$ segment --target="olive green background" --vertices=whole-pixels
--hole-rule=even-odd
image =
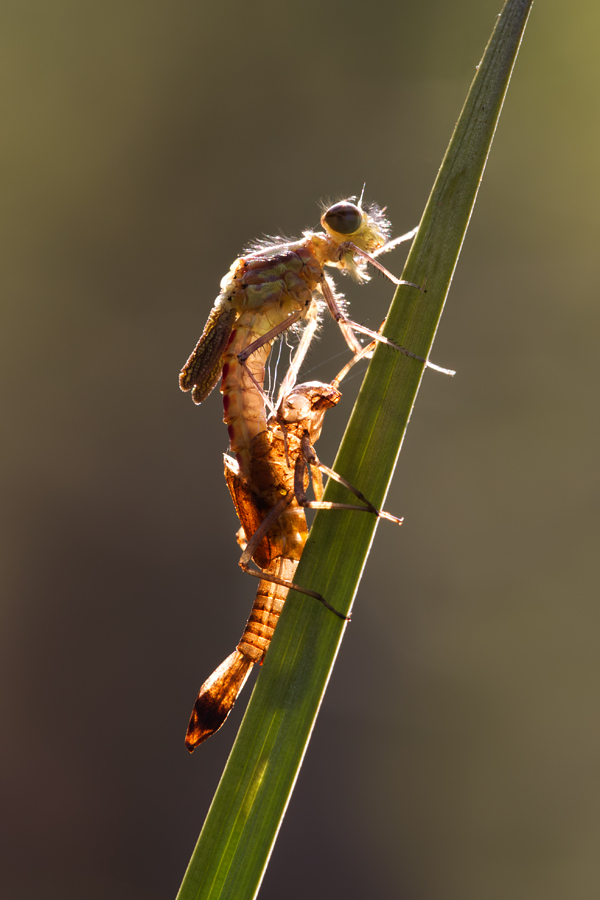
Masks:
[[[224,730],[189,758],[182,739],[199,684],[236,645],[256,586],[237,569],[236,520],[222,476],[221,453],[228,447],[218,391],[199,409],[177,389],[177,374],[201,331],[223,275],[249,238],[276,233],[293,236],[318,223],[317,201],[359,193],[386,206],[397,234],[416,225],[501,2],[248,2],[23,2],[6,2],[0,14],[2,89],[2,251],[3,536],[1,649],[3,842],[0,894],[12,900],[162,900],[174,897],[244,709],[241,702]],[[600,894],[598,519],[599,178],[597,3],[548,1],[535,4],[432,357],[459,372],[454,379],[426,372],[386,507],[406,520],[401,531],[382,523],[308,754],[261,891],[261,899],[398,897],[404,900],[591,900]],[[357,320],[378,328],[393,289],[377,276],[363,288],[343,283]],[[310,378],[330,379],[348,356],[329,321],[308,365]],[[339,407],[328,414],[318,453],[331,463],[360,380],[353,378]],[[404,253],[398,250],[385,263],[399,275]]]

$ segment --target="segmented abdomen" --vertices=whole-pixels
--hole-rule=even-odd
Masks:
[[[241,474],[239,469],[230,457],[225,456],[225,475],[246,539],[253,535],[265,517],[287,496],[289,501],[254,552],[253,559],[264,572],[288,583],[292,582],[296,568],[306,542],[308,531],[305,513],[293,494],[294,480],[293,462],[299,450],[299,439],[293,432],[288,433],[289,466],[286,457],[282,435],[272,426],[252,439],[249,451],[251,468],[249,483]],[[251,614],[238,647],[240,652],[255,662],[260,661],[266,652],[288,592],[288,587],[261,579]]]
[[[250,659],[255,663],[262,660],[268,648],[288,593],[288,588],[271,582],[261,580],[258,589],[250,616],[237,648],[246,658]],[[298,564],[296,560],[280,558],[264,570],[269,574],[273,574],[287,581],[292,581]]]

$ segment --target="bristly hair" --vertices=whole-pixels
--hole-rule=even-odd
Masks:
[[[273,236],[265,235],[264,237],[253,240],[243,248],[242,255],[252,253],[268,253],[271,251],[276,251],[280,248],[285,247],[299,240],[298,238],[289,238],[281,235]]]
[[[362,208],[374,222],[384,238],[386,243],[390,240],[392,229],[391,224],[385,215],[385,209],[380,208],[376,203],[373,202]]]
[[[334,200],[332,201],[330,197],[326,197],[328,198],[323,198],[318,201],[318,205],[320,214],[319,218],[332,206],[336,203],[342,201],[338,200]],[[356,198],[341,198],[344,199],[349,199],[352,201]]]

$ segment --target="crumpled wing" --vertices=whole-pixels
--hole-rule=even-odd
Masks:
[[[225,479],[228,487],[247,542],[261,525],[265,512],[258,507],[260,499],[252,490],[240,472],[236,460],[224,453],[224,469]],[[254,554],[253,559],[260,568],[265,568],[278,553],[267,533]]]
[[[199,404],[206,400],[216,385],[221,375],[223,354],[227,346],[238,312],[233,308],[224,310],[215,306],[212,311],[197,345],[180,373],[179,382],[182,392],[192,390],[192,398],[195,404]]]

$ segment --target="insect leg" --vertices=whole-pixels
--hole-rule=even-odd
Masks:
[[[389,241],[371,255],[376,257],[393,249],[401,243],[412,239],[418,233],[418,226],[412,230]]]
[[[350,340],[349,338],[352,331],[358,331],[370,337],[379,343],[383,343],[412,358],[424,363],[428,367],[447,375],[454,376],[455,371],[440,367],[404,348],[378,333],[347,318],[343,313],[337,303],[328,282],[324,279],[321,283],[321,287],[330,312],[340,328],[351,350],[357,354],[364,349],[353,333]],[[408,282],[396,282],[399,283],[408,284]]]
[[[272,414],[276,414],[276,409],[273,403],[261,384],[258,381],[250,369],[245,360],[241,360],[241,353],[238,357],[241,367],[253,383],[255,388],[261,397],[264,403],[270,410]]]
[[[396,278],[392,273],[376,260],[374,256],[363,250],[350,241],[339,245],[340,258],[349,251],[354,255],[359,255],[365,259],[378,269],[391,281],[397,285],[406,285],[414,287],[421,291],[423,290],[422,286],[408,281]]]
[[[271,341],[301,319],[305,314],[306,310],[304,308],[298,310],[282,322],[275,326],[259,338],[247,346],[242,352],[238,354],[238,359],[240,363],[244,362],[258,349]]]
[[[301,319],[305,313],[305,309],[300,309],[256,340],[247,346],[237,357],[240,364],[253,383],[258,392],[262,396],[263,401],[273,414],[276,412],[274,405],[247,365],[246,360],[255,352],[263,346],[271,341]],[[304,356],[308,348],[307,345],[304,352]],[[298,368],[302,361],[301,359],[298,364]]]
[[[336,376],[331,383],[334,387],[338,387],[340,383],[345,377],[354,365],[362,359],[366,357],[370,358],[376,347],[377,341],[373,341],[369,344],[364,346],[360,351],[356,353]]]
[[[295,477],[294,490],[298,504],[304,508],[321,509],[343,509],[369,512],[380,518],[386,519],[400,525],[404,520],[384,511],[380,511],[357,489],[336,472],[320,462],[306,432],[301,439],[302,455],[298,456],[295,466]],[[365,504],[361,506],[339,503],[326,502],[319,499],[315,501],[307,501],[304,486],[305,468],[307,464],[316,467],[322,472],[344,486]]]
[[[336,300],[332,289],[326,276],[324,274],[321,284],[321,291],[331,314],[338,325],[349,348],[355,354],[359,354],[363,349],[362,344],[359,342],[350,325],[350,321],[344,316]]]
[[[346,621],[350,621],[350,617],[345,615],[329,604],[321,594],[305,588],[266,572],[259,568],[257,572],[249,566],[253,555],[270,528],[292,501],[294,496],[292,491],[288,491],[279,503],[270,511],[256,531],[249,540],[239,562],[240,567],[249,574],[262,580],[271,582],[307,595],[317,600],[337,616]]]
[[[318,308],[316,302],[309,312],[307,324],[303,331],[289,368],[281,384],[278,396],[277,405],[279,405],[281,399],[291,392],[295,385],[299,370],[303,363],[319,324]]]

